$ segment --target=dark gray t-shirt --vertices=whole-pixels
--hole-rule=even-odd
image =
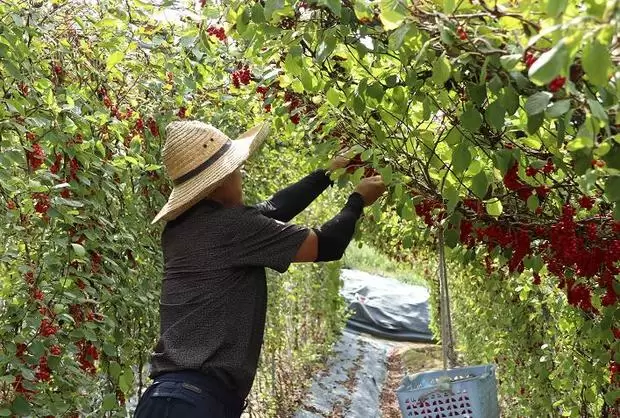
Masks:
[[[167,223],[162,235],[162,240],[165,268],[160,305],[160,338],[151,357],[151,378],[164,372],[192,369],[218,377],[230,389],[243,399],[247,396],[254,380],[263,339],[267,302],[265,266],[281,272],[286,271],[309,232],[308,228],[288,224],[266,217],[256,207],[244,206],[225,208],[216,202],[203,200],[176,219]]]

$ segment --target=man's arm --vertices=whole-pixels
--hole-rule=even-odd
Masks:
[[[333,183],[325,170],[316,170],[296,183],[281,190],[274,195],[269,199],[254,206],[265,216],[284,222],[288,222],[307,207],[311,203],[328,187]]]
[[[385,186],[380,176],[376,176],[363,180],[349,197],[345,205],[337,215],[319,228],[313,228],[300,246],[292,262],[332,261],[340,259],[343,255],[354,234],[356,223],[363,212],[363,208],[375,202],[385,192]]]

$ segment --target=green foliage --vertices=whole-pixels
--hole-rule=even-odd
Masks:
[[[73,416],[128,416],[124,400],[136,393],[138,379],[145,389],[148,358],[159,334],[158,303],[163,268],[160,245],[161,224],[151,227],[150,221],[168,197],[170,185],[160,164],[165,125],[173,119],[196,118],[209,122],[233,137],[266,117],[255,90],[262,80],[273,80],[276,74],[270,66],[252,68],[252,85],[235,86],[230,73],[246,63],[232,43],[208,33],[208,25],[186,20],[163,21],[164,8],[133,0],[89,3],[78,1],[48,2],[6,2],[0,5],[0,173],[0,229],[3,241],[0,257],[0,415]],[[338,263],[330,265],[296,267],[290,274],[269,277],[270,304],[265,346],[253,399],[261,399],[254,412],[274,416],[290,411],[313,368],[326,354],[346,318],[339,294]],[[274,134],[266,143],[258,160],[249,164],[248,200],[264,197],[322,161],[330,150],[314,152],[289,121],[274,117]],[[318,224],[332,207],[323,200],[302,222]],[[220,10],[205,6],[204,16],[217,16]],[[279,16],[276,7],[262,18]],[[274,114],[285,106],[274,106]]]
[[[352,242],[345,253],[343,260],[343,268],[355,269],[386,277],[395,278],[407,283],[418,285],[425,285],[424,281],[411,266],[405,262],[399,262],[389,258],[374,247],[367,244]]]
[[[557,302],[575,333],[569,334],[545,327],[539,315],[527,323],[551,339],[556,337],[581,345],[578,334],[594,328],[612,332],[618,325],[618,265],[619,259],[617,179],[619,78],[618,61],[609,51],[616,38],[619,14],[616,2],[577,1],[501,2],[495,7],[483,2],[440,1],[414,5],[399,0],[342,2],[338,10],[324,1],[290,1],[284,1],[284,15],[231,30],[248,59],[273,66],[283,70],[271,86],[295,93],[296,104],[281,112],[306,129],[322,149],[356,145],[367,157],[368,164],[389,178],[389,196],[370,210],[374,222],[362,229],[361,237],[374,243],[379,249],[401,259],[409,257],[412,247],[432,244],[438,227],[445,229],[452,262],[493,265],[493,270],[525,279],[534,264],[543,276],[553,277],[568,299]],[[589,368],[579,361],[575,372],[557,368],[558,388],[580,376],[588,385],[582,396],[560,395],[551,403],[534,403],[508,412],[509,416],[576,415],[576,410],[587,410],[594,414],[607,413],[614,407],[618,380],[618,365],[610,357],[620,344],[614,338],[582,343],[589,357],[605,367]],[[487,317],[479,333],[467,328],[467,339],[488,335],[483,347],[463,344],[468,354],[487,352],[499,338]],[[506,319],[519,318],[530,299],[525,291],[513,307],[499,298],[489,298],[489,311],[504,309]],[[474,300],[477,288],[460,288],[460,304]],[[502,393],[508,399],[519,396],[514,383],[522,378],[517,375]],[[244,15],[246,2],[231,0],[224,3]],[[297,65],[287,65],[289,45],[296,48]],[[365,173],[360,168],[342,178],[357,182]],[[553,351],[557,359],[568,358],[567,350]],[[545,384],[533,379],[539,393],[544,393]],[[503,276],[499,274],[488,280],[489,286]]]

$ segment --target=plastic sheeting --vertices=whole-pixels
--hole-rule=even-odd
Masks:
[[[341,293],[347,301],[350,309],[355,312],[346,325],[351,329],[382,338],[398,341],[428,342],[435,341],[429,328],[429,311],[428,307],[429,293],[425,287],[406,284],[394,279],[379,276],[356,270],[343,269],[341,276],[344,283]]]

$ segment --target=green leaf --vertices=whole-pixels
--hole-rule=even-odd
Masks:
[[[81,258],[85,256],[86,255],[86,251],[84,247],[81,245],[76,243],[72,243],[71,246],[72,246],[74,251],[79,258]]]
[[[494,161],[495,167],[501,171],[502,175],[506,174],[509,166],[514,161],[513,151],[506,149],[501,149],[492,154],[492,157]]]
[[[392,182],[392,179],[393,175],[391,166],[386,166],[388,167],[382,168],[377,170],[381,175],[385,184],[388,185]]]
[[[385,92],[381,84],[377,82],[371,84],[367,87],[366,92],[368,96],[375,99],[379,101],[381,101]]]
[[[290,48],[286,56],[284,66],[285,64],[285,70],[293,75],[297,75],[301,74],[302,64],[301,53],[302,55],[302,51],[301,46],[297,45],[291,48]]]
[[[12,412],[18,415],[18,416],[22,415],[23,416],[28,415],[31,411],[31,407],[29,403],[20,395],[14,399],[12,404],[11,407]]]
[[[364,111],[366,108],[364,100],[362,99],[360,95],[354,93],[352,101],[353,109],[358,116],[360,116],[364,115]]]
[[[433,64],[432,71],[433,73],[432,78],[434,82],[438,85],[442,85],[450,78],[451,70],[451,66],[449,61],[445,55],[441,55]]]
[[[523,57],[522,54],[511,54],[509,55],[505,55],[500,57],[500,63],[505,70],[508,71],[512,71],[517,64],[521,61]]]
[[[569,99],[565,100],[561,100],[554,103],[546,109],[546,115],[551,118],[556,118],[566,113],[570,108],[571,103]]]
[[[460,174],[468,168],[471,161],[471,155],[468,144],[465,142],[461,142],[454,151],[452,155],[452,166],[453,170],[456,174]]]
[[[565,10],[569,0],[547,0],[546,5],[546,12],[549,17],[553,18],[557,18],[563,14]]]
[[[535,195],[531,195],[527,200],[527,206],[530,211],[535,212],[539,205],[539,201],[537,196]]]
[[[484,84],[471,84],[467,86],[467,91],[469,96],[476,105],[482,106],[485,101],[487,96],[486,85]]]
[[[315,89],[314,82],[314,78],[310,72],[307,68],[302,68],[299,77],[305,90],[308,92],[313,92]]]
[[[585,148],[590,149],[594,146],[594,122],[589,114],[585,122],[581,125],[577,133],[576,137],[567,144],[567,149],[572,152]]]
[[[319,0],[317,4],[320,5],[325,5],[330,9],[333,14],[339,17],[341,16],[341,0]]]
[[[592,115],[596,118],[601,121],[606,122],[608,121],[608,116],[601,104],[597,101],[596,100],[588,99],[588,104],[592,113]]]
[[[539,129],[542,125],[544,121],[544,113],[538,113],[540,114],[532,115],[528,116],[527,123],[527,128],[528,132],[530,135],[534,135]]]
[[[389,45],[390,49],[394,50],[398,50],[409,37],[411,33],[415,33],[415,27],[412,23],[407,23],[401,26],[390,35],[389,40]]]
[[[471,189],[478,198],[484,199],[487,193],[489,182],[486,173],[482,170],[472,178],[472,182]]]
[[[528,97],[528,98],[525,104],[525,110],[528,115],[535,115],[544,112],[553,96],[550,92],[538,92]]]
[[[610,176],[607,180],[605,186],[605,195],[610,201],[615,202],[620,201],[620,176]]]
[[[259,24],[265,22],[265,15],[264,10],[260,3],[258,2],[256,3],[255,3],[251,10],[251,17],[252,21]]]
[[[380,10],[380,19],[386,31],[387,30],[392,30],[398,28],[404,20],[407,12],[407,8],[404,0],[380,0],[379,6]],[[340,0],[337,1],[340,3]]]
[[[332,53],[336,45],[336,38],[331,34],[327,34],[319,45],[317,49],[317,62],[322,63]]]
[[[109,371],[110,375],[113,379],[116,382],[121,373],[121,367],[118,362],[114,361],[110,361]]]
[[[264,5],[264,15],[267,21],[271,21],[274,17],[274,13],[281,10],[284,6],[284,0],[265,0]]]
[[[10,416],[11,414],[11,410],[5,408],[1,408],[0,411],[0,416],[4,417],[6,416]]]
[[[505,109],[498,100],[496,100],[488,106],[485,112],[485,117],[488,123],[492,126],[498,131],[502,130],[504,126]]]
[[[460,120],[462,126],[466,129],[471,132],[475,132],[479,129],[482,124],[482,118],[479,112],[474,108],[469,108],[462,114]]]
[[[119,386],[121,390],[125,393],[129,392],[132,387],[134,383],[134,376],[132,371],[130,368],[126,368],[121,376],[120,375],[119,382]]]
[[[509,116],[514,114],[519,108],[519,95],[515,89],[510,85],[504,88],[502,98],[502,104],[506,111]]]
[[[503,206],[500,200],[496,198],[494,198],[487,201],[486,202],[486,209],[488,214],[496,217],[500,216],[503,210]]]
[[[109,393],[104,396],[102,403],[102,410],[105,411],[110,411],[116,408],[117,404],[116,397],[114,393]]]
[[[124,59],[125,55],[122,51],[116,51],[109,55],[107,60],[106,61],[106,68],[108,71],[113,68],[113,67]]]
[[[442,195],[447,201],[447,208],[449,213],[453,212],[459,201],[459,197],[458,192],[452,185],[448,185],[443,189]]]
[[[443,7],[444,13],[451,14],[454,12],[456,8],[456,4],[455,0],[444,0],[443,5]]]
[[[334,106],[338,106],[340,103],[340,94],[335,89],[331,88],[330,88],[326,94],[326,95],[328,102]]]
[[[453,127],[446,136],[444,140],[448,145],[453,146],[457,144],[461,141],[462,135],[460,131],[457,128]]]
[[[528,74],[531,81],[538,85],[544,85],[548,83],[560,74],[567,67],[569,55],[569,51],[563,38],[556,46],[542,54],[530,68]]]
[[[586,42],[583,52],[582,60],[583,64],[583,68],[590,82],[598,86],[606,85],[608,81],[608,73],[612,66],[610,52],[608,48],[602,44],[596,39]]]

